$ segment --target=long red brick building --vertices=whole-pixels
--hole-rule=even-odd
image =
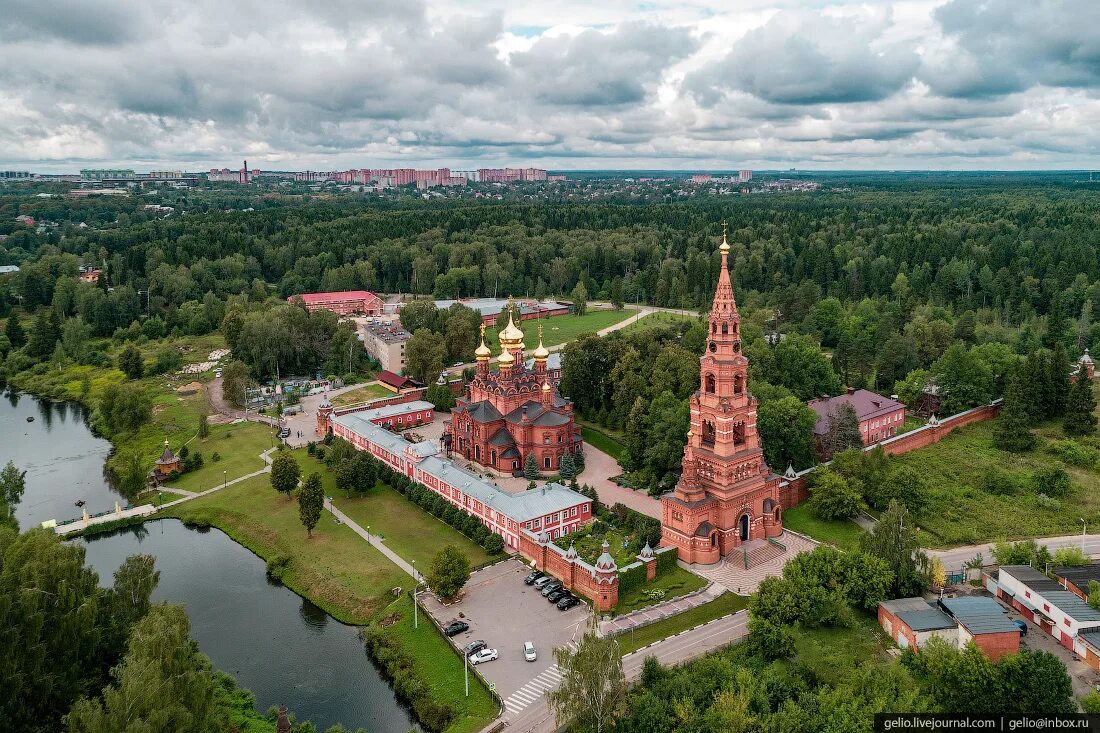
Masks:
[[[721,272],[710,312],[708,341],[700,363],[700,388],[690,398],[690,427],[682,464],[682,476],[675,490],[662,497],[662,546],[677,546],[680,559],[689,563],[713,564],[748,540],[776,537],[782,533],[782,508],[779,502],[780,476],[773,474],[765,462],[756,426],[757,402],[748,389],[749,363],[742,350],[739,316],[728,269],[729,245],[724,227],[721,254]]]
[[[309,293],[292,296],[287,299],[291,303],[300,298],[309,312],[321,309],[326,309],[341,315],[356,315],[379,316],[383,314],[384,303],[378,296],[370,292],[361,290],[355,291]]]

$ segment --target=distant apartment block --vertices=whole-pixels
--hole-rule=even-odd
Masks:
[[[554,175],[547,175],[546,180],[552,182],[562,182],[567,180],[566,175],[562,174],[558,174]]]
[[[138,176],[132,169],[80,169],[80,178],[83,180],[124,179],[136,179]]]
[[[701,184],[708,183],[712,180],[712,176],[708,174],[694,174],[691,178],[691,182],[695,184]]]
[[[509,183],[521,181],[527,182],[532,181],[547,181],[547,170],[532,168],[482,168],[477,171],[480,182],[487,183]]]
[[[752,180],[752,170],[747,169],[743,169],[738,171],[738,182],[744,183]]]
[[[244,184],[251,183],[256,176],[260,175],[261,171],[258,169],[249,170],[246,159],[241,169],[235,171],[227,168],[219,169],[211,169],[207,175],[207,180],[217,182],[228,182]]]
[[[398,322],[388,323],[371,320],[363,327],[361,334],[365,350],[382,365],[383,369],[395,373],[401,373],[406,365],[405,356],[406,345],[411,336]]]
[[[0,180],[14,180],[29,179],[33,178],[34,174],[28,171],[0,171]]]
[[[378,296],[367,291],[354,291],[315,293],[309,293],[292,296],[287,299],[291,303],[300,298],[309,312],[321,309],[326,309],[343,316],[357,314],[372,316],[378,316],[383,313],[384,303]]]

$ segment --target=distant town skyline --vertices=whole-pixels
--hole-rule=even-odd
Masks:
[[[673,0],[642,3],[561,1],[552,4],[490,0],[382,0],[370,3],[198,2],[184,5],[133,0],[29,3],[0,0],[0,168],[58,174],[88,167],[199,171],[236,165],[242,158],[261,170],[524,167],[563,171],[618,170],[1044,170],[1100,168],[1100,4],[1086,0],[986,0],[806,0]]]

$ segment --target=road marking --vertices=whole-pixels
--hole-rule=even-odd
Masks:
[[[556,664],[548,668],[532,679],[505,699],[505,708],[512,713],[518,713],[541,698],[545,693],[557,688],[561,678]]]

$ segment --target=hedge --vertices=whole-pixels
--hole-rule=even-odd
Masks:
[[[620,570],[618,575],[619,581],[618,593],[621,598],[647,582],[646,566],[645,563],[638,562],[630,565],[625,568]]]
[[[372,626],[365,629],[362,634],[368,653],[378,666],[387,680],[391,682],[397,697],[409,705],[418,721],[428,730],[439,732],[445,730],[455,717],[455,711],[449,705],[435,701],[431,696],[428,688],[415,674],[413,657],[390,636],[377,627]]]
[[[675,566],[678,558],[678,554],[677,549],[673,548],[663,552],[656,552],[656,574],[659,575]]]

